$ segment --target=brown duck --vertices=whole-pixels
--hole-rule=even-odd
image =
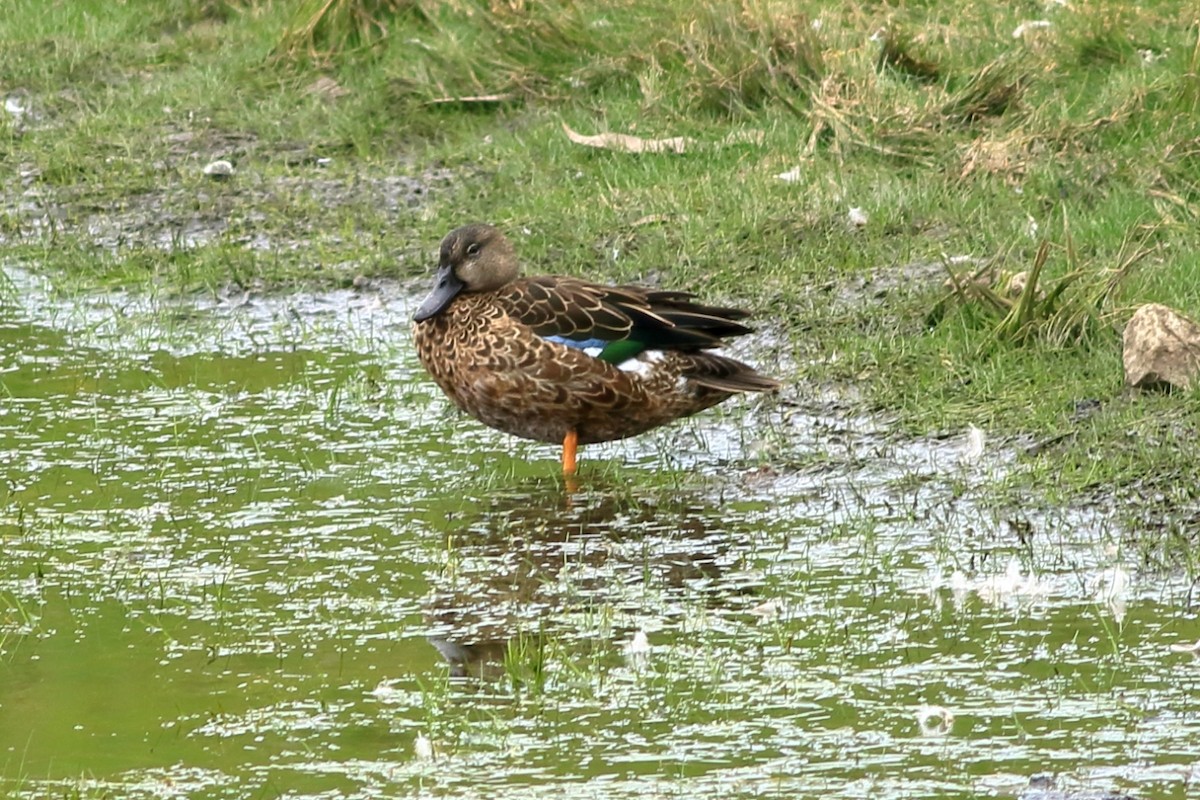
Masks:
[[[454,229],[442,241],[434,288],[414,315],[414,338],[419,359],[443,391],[460,408],[487,425],[520,437],[563,445],[563,473],[575,473],[577,445],[630,437],[713,406],[737,393],[774,391],[780,384],[743,363],[711,351],[724,339],[752,332],[738,321],[749,315],[740,309],[701,305],[691,294],[632,285],[608,286],[564,276],[520,277],[515,251],[501,232],[491,225],[475,224]]]

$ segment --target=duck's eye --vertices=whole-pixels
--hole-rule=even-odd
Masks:
[[[473,242],[466,247],[466,253],[467,257],[473,258],[479,255],[480,250],[480,246],[478,242]]]

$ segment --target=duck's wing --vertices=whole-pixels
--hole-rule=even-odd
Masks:
[[[618,363],[647,350],[672,350],[692,352],[719,346],[723,338],[747,334],[752,330],[738,322],[749,314],[741,309],[705,305],[695,302],[694,295],[685,292],[665,291],[635,285],[607,286],[563,276],[541,276],[516,280],[503,290],[498,299],[507,314],[532,329],[534,333],[546,339],[582,349],[610,363]]]

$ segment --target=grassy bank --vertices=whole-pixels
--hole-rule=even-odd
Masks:
[[[830,383],[860,385],[865,406],[894,414],[902,430],[958,430],[974,424],[1022,449],[1020,482],[1072,498],[1101,496],[1140,529],[1164,530],[1184,543],[1196,532],[1197,395],[1139,396],[1122,391],[1119,330],[1133,303],[1154,300],[1200,315],[1200,22],[1191,3],[918,4],[656,3],[391,2],[355,18],[267,4],[195,0],[166,3],[13,2],[0,17],[0,86],[10,109],[0,117],[0,160],[7,175],[0,221],[6,257],[36,264],[68,287],[127,286],[169,291],[218,291],[231,284],[281,289],[383,276],[416,280],[430,269],[430,254],[443,232],[465,220],[486,219],[509,229],[531,268],[619,280],[653,280],[753,305],[793,367],[787,398],[817,403]],[[949,271],[979,273],[1002,294],[1007,275],[1032,268],[1041,244],[1047,244],[1042,290],[1074,274],[1060,304],[1017,330],[975,295],[957,297],[944,285]],[[562,124],[584,134],[619,132],[647,138],[690,137],[685,152],[635,154],[575,144]],[[214,183],[201,169],[219,157],[235,164],[233,179]],[[1129,273],[1104,291],[1114,269]]]

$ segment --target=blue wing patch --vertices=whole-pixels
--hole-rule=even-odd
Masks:
[[[646,346],[642,343],[631,339],[621,339],[614,341],[610,341],[598,338],[583,340],[576,340],[557,335],[541,337],[548,341],[556,343],[569,347],[586,351],[593,350],[587,354],[612,364],[620,364],[631,358],[635,357],[645,350]]]
[[[601,350],[610,343],[606,340],[595,338],[584,340],[575,340],[562,336],[554,335],[541,337],[547,341],[563,345],[571,348],[580,349],[597,348]]]

